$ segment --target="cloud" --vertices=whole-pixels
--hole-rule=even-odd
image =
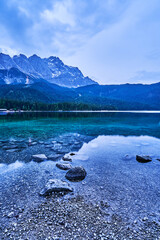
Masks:
[[[70,0],[66,0],[59,2],[55,2],[51,10],[49,9],[44,10],[41,14],[41,17],[48,22],[52,24],[56,24],[56,22],[66,25],[68,24],[69,25],[72,27],[74,27],[76,23],[75,22],[74,14],[71,12],[72,6],[72,1]]]
[[[149,53],[147,53],[146,57],[151,60],[160,60],[160,48],[156,48],[152,49]]]
[[[29,56],[35,53],[43,57],[53,55],[57,55],[68,64],[78,66],[86,74],[97,79],[102,83],[120,83],[138,81],[131,76],[140,77],[141,68],[147,72],[154,73],[159,72],[160,60],[160,49],[159,45],[160,39],[160,32],[159,28],[160,22],[160,4],[159,0],[145,1],[147,0],[100,0],[48,0],[42,1],[36,0],[32,1],[24,0],[0,0],[0,48],[4,51],[10,53],[24,53]],[[141,81],[149,81],[142,77]]]
[[[88,40],[106,27],[109,23],[116,21],[126,7],[127,0],[100,0],[102,1],[94,0],[53,0],[40,1],[36,0],[32,1],[22,0],[7,0],[9,1],[1,0],[0,4],[1,14],[0,19],[6,29],[7,29],[8,35],[14,44],[15,48],[22,49],[22,52],[29,54],[34,51],[38,54],[46,55],[57,54],[61,56],[69,56],[75,53],[77,49],[83,46]]]
[[[3,26],[3,25],[0,24],[0,52],[2,52],[6,54],[8,54],[12,56],[16,54],[17,54],[17,51],[15,47],[14,49],[14,45],[13,41],[12,41],[10,36],[6,30]]]
[[[146,69],[150,72],[158,72],[159,70],[160,62],[158,58],[152,62],[152,59],[146,56],[152,51],[159,48],[160,33],[159,29],[160,19],[158,13],[160,9],[160,5],[157,0],[149,1],[138,1],[136,0],[131,3],[128,6],[118,19],[118,20],[111,23],[86,42],[81,49],[78,49],[76,53],[72,56],[65,58],[67,63],[71,64],[73,62],[82,69],[84,73],[94,77],[104,84],[114,84],[120,83],[133,82],[132,76],[141,69]],[[142,80],[145,84],[146,79]]]
[[[17,50],[14,49],[6,46],[1,45],[0,49],[0,53],[1,52],[5,54],[9,54],[7,55],[13,56],[17,54],[18,54]]]
[[[43,8],[43,10],[39,12],[39,14],[33,24],[31,29],[28,30],[27,33],[28,38],[32,41],[35,49],[41,49],[41,54],[54,54],[58,54],[61,58],[66,57],[72,55],[87,42],[91,38],[115,21],[119,18],[124,10],[127,6],[127,0],[122,0],[123,4],[121,5],[119,1],[101,0],[101,2],[94,0],[87,0],[89,1],[81,0],[61,0],[59,1],[54,1],[50,7],[51,8]],[[48,49],[45,49],[47,45]]]
[[[150,72],[143,70],[144,71],[140,71],[136,73],[136,76],[132,77],[131,80],[133,82],[137,82],[135,83],[140,82],[138,83],[144,82],[151,83],[155,82],[160,81],[160,72]]]

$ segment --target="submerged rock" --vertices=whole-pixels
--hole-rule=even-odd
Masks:
[[[28,145],[32,146],[37,145],[37,142],[32,142]]]
[[[50,154],[48,157],[49,160],[56,160],[60,157],[62,156],[59,154]]]
[[[22,144],[21,142],[18,146],[18,148],[24,149],[22,148],[27,148],[29,146],[27,144],[22,142]]]
[[[69,152],[69,149],[65,148],[59,148],[61,149],[57,149],[56,152],[61,154],[65,154]]]
[[[49,144],[44,146],[47,148],[52,148],[54,146],[50,144]]]
[[[60,169],[64,170],[68,170],[72,168],[71,164],[67,163],[62,164],[64,163],[57,163],[56,166]]]
[[[151,160],[153,159],[149,156],[147,156],[141,155],[143,156],[136,155],[136,160],[141,163],[145,163],[153,161]]]
[[[123,160],[128,161],[132,160],[133,156],[128,154],[126,154],[123,158]]]
[[[72,159],[68,156],[64,156],[62,159],[65,161],[70,161],[71,163]]]
[[[39,162],[46,160],[47,158],[45,154],[38,154],[36,155],[32,155],[33,160]]]
[[[18,149],[9,149],[5,151],[11,153],[21,151]]]
[[[56,179],[50,179],[42,190],[41,189],[40,195],[42,196],[46,196],[53,192],[72,192],[73,190],[67,182]]]
[[[7,150],[14,149],[18,147],[17,145],[7,145],[2,147],[3,150]]]
[[[86,176],[87,173],[86,172],[84,168],[80,166],[81,167],[76,167],[72,168],[67,172],[65,176],[68,180],[73,181],[79,181],[83,180]]]

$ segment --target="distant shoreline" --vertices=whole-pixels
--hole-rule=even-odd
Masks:
[[[3,113],[5,114],[12,113],[40,113],[44,112],[48,113],[51,112],[62,113],[66,112],[70,113],[68,112],[75,113],[93,113],[91,112],[96,113],[96,112],[99,113],[160,113],[160,110],[74,110],[58,111],[22,111],[24,110],[20,111],[12,111],[6,110],[8,111],[0,111],[0,116],[2,112]]]

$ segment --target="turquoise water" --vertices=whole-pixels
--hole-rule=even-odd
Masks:
[[[160,223],[160,160],[160,141],[160,113],[64,113],[29,113],[0,115],[0,140],[3,147],[3,140],[7,140],[5,143],[14,139],[21,139],[25,141],[29,138],[33,140],[42,140],[47,141],[53,138],[57,138],[57,142],[63,145],[70,147],[71,142],[77,146],[72,161],[72,166],[78,166],[82,165],[87,170],[87,175],[84,181],[76,183],[70,183],[74,190],[74,194],[82,194],[87,200],[96,201],[103,201],[110,205],[107,211],[121,215],[128,223],[133,223],[135,219],[141,224],[143,216]],[[39,144],[32,148],[25,149],[17,153],[7,153],[2,150],[0,154],[0,200],[4,205],[4,209],[6,204],[19,204],[18,206],[26,205],[30,202],[35,203],[41,201],[38,193],[44,186],[48,179],[55,178],[65,180],[65,172],[56,168],[54,161],[47,161],[40,163],[33,162],[31,156],[38,153],[51,154],[51,149],[46,148],[45,144]],[[153,158],[152,162],[143,164],[136,161],[136,154],[143,155],[149,155]],[[24,184],[23,191],[16,192],[17,186],[21,189]]]
[[[0,116],[0,139],[19,138],[27,138],[29,137],[37,139],[45,139],[56,136],[60,134],[69,133],[76,133],[93,136],[106,135],[112,135],[135,136],[146,135],[155,137],[160,138],[160,114],[138,113],[25,113],[21,114],[9,114]]]

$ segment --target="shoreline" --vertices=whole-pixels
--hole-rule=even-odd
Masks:
[[[63,112],[80,113],[78,112],[83,113],[83,112],[86,113],[91,113],[89,112],[97,113],[95,112],[100,113],[155,113],[159,114],[160,112],[160,110],[75,110],[71,111],[73,110],[67,111],[69,110],[64,111],[58,110],[60,111],[22,111],[24,110],[20,111],[11,111],[7,110],[9,111],[0,111],[0,115],[2,113],[7,113],[5,114],[12,113],[39,113],[37,112],[44,113],[42,112],[47,113],[51,112],[56,113],[65,113]]]
[[[126,239],[146,240],[147,239],[159,239],[159,233],[160,229],[159,225],[146,218],[139,223],[135,221],[129,223],[124,221],[116,212],[112,214],[107,210],[107,206],[102,202],[96,204],[88,203],[85,201],[81,195],[71,197],[67,200],[65,200],[59,196],[52,195],[51,197],[46,198],[44,202],[34,207],[32,207],[26,211],[22,208],[17,219],[13,217],[14,220],[5,228],[3,234],[0,233],[1,239],[14,239],[39,240],[46,239],[61,240],[59,239],[68,240],[76,239],[81,240],[89,240]],[[110,220],[105,219],[110,215]]]
[[[160,225],[158,221],[158,215],[154,216],[150,215],[150,212],[144,212],[140,213],[138,210],[141,202],[137,205],[132,196],[132,190],[131,184],[127,181],[127,195],[120,194],[123,189],[121,184],[115,188],[115,184],[118,184],[115,178],[115,182],[111,181],[113,175],[117,167],[113,165],[112,172],[109,171],[109,161],[106,167],[101,172],[106,170],[108,175],[107,182],[99,182],[99,175],[95,175],[95,171],[98,167],[91,160],[87,161],[83,160],[80,154],[81,158],[73,157],[72,162],[73,166],[82,165],[87,169],[87,177],[83,182],[70,183],[74,189],[74,193],[68,193],[68,195],[54,194],[47,197],[40,197],[39,193],[49,179],[55,178],[65,180],[65,171],[58,169],[55,165],[57,161],[61,163],[61,158],[64,154],[60,158],[55,161],[46,161],[39,163],[33,162],[31,156],[34,154],[43,153],[47,156],[54,152],[51,143],[56,144],[61,144],[70,151],[77,152],[82,146],[83,142],[88,142],[93,138],[72,134],[70,135],[63,135],[50,140],[46,142],[41,142],[28,147],[19,152],[9,153],[3,150],[2,159],[9,159],[10,162],[13,157],[13,162],[18,159],[24,163],[19,168],[15,168],[7,174],[2,176],[0,189],[1,195],[0,203],[1,209],[1,216],[0,239],[27,239],[25,240],[60,239],[68,240],[77,239],[82,240],[93,239],[97,240],[116,239],[135,239],[139,240],[152,239],[158,239],[160,230]],[[130,204],[125,207],[129,207],[128,212],[131,206],[138,209],[126,216],[126,212],[121,211],[124,206],[124,197]],[[73,142],[74,146],[72,150],[69,141]],[[124,169],[130,161],[128,159],[124,165]],[[118,201],[122,201],[122,205],[116,205]],[[93,150],[96,144],[91,144]],[[116,194],[119,188],[118,199]],[[100,152],[97,156],[101,159]],[[95,199],[95,194],[100,196]],[[97,176],[97,181],[95,182],[95,176]],[[148,199],[144,199],[144,204]],[[90,161],[91,165],[87,167]],[[139,165],[142,169],[143,165]],[[108,190],[108,194],[104,193]],[[127,175],[124,176],[127,180]],[[134,205],[131,205],[131,200]],[[124,152],[126,155],[126,148]],[[150,165],[144,165],[146,167]],[[123,196],[123,201],[121,198]]]

